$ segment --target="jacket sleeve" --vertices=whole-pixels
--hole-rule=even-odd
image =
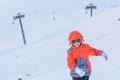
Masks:
[[[89,55],[94,56],[101,56],[103,51],[101,50],[99,50],[95,48],[89,46]]]
[[[77,65],[75,63],[75,59],[74,59],[71,51],[68,51],[67,54],[67,64],[71,72],[73,67],[73,66]]]

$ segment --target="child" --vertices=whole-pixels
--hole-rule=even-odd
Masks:
[[[87,44],[84,44],[83,41],[84,41],[83,37],[81,33],[77,31],[72,31],[69,35],[68,39],[69,43],[71,46],[67,52],[68,53],[67,58],[67,63],[70,70],[70,74],[73,80],[89,80],[89,77],[91,73],[91,65],[89,60],[89,56],[103,56],[103,57],[107,62],[108,58],[107,55],[104,51],[96,49],[91,47]]]

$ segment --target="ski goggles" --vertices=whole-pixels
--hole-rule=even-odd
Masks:
[[[76,42],[80,42],[81,41],[79,37],[78,39],[72,40],[71,43],[74,44]]]

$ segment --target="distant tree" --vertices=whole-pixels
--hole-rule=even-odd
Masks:
[[[21,78],[17,79],[20,80],[24,80]]]
[[[120,21],[120,18],[118,18],[118,21]]]

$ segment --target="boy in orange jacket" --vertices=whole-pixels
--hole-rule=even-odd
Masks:
[[[91,47],[87,44],[84,44],[83,41],[84,41],[83,37],[81,33],[77,31],[72,31],[69,35],[68,39],[69,43],[71,46],[67,52],[67,63],[70,70],[70,74],[73,80],[89,80],[89,77],[91,73],[91,65],[89,60],[89,56],[104,56],[102,57],[106,60],[108,60],[107,54],[103,51],[101,50],[96,49]]]

